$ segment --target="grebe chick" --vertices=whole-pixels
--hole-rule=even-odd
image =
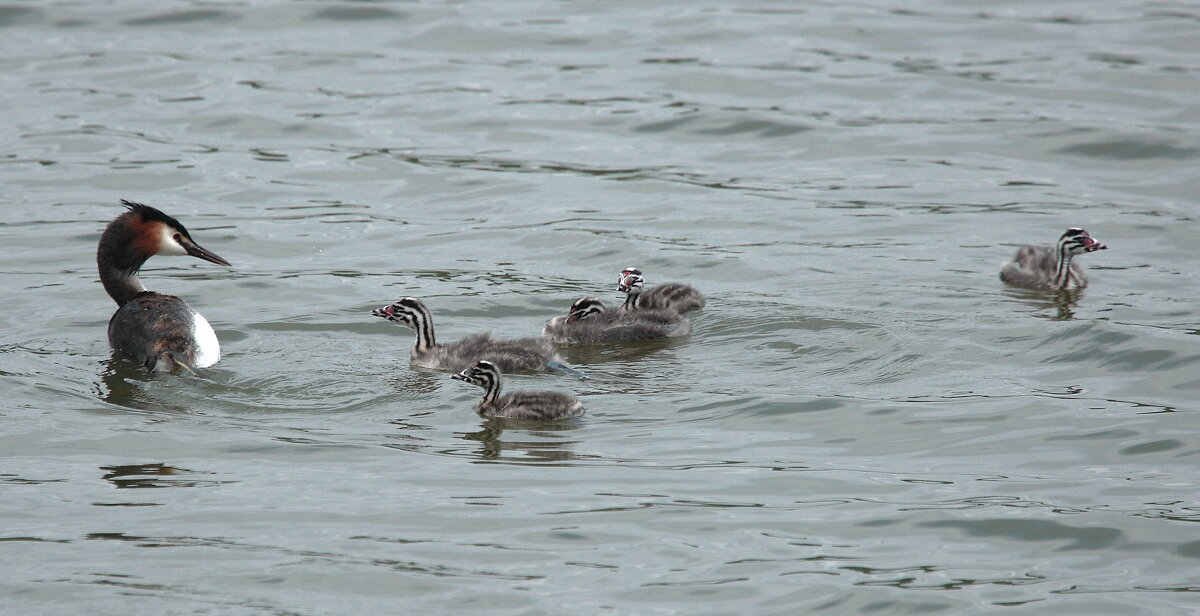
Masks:
[[[676,282],[667,282],[645,290],[642,272],[636,268],[630,267],[622,271],[618,279],[618,290],[626,294],[626,300],[620,309],[627,311],[636,309],[667,310],[683,313],[704,307],[706,301],[701,292],[694,286]]]
[[[108,323],[108,336],[111,347],[129,354],[151,370],[170,370],[179,365],[190,371],[215,364],[220,358],[219,343],[210,323],[180,298],[146,290],[138,278],[140,267],[153,255],[188,255],[229,267],[229,262],[197,244],[182,224],[156,208],[122,199],[128,210],[109,223],[100,238],[96,257],[100,279],[105,289],[119,307]]]
[[[546,323],[543,333],[555,341],[563,343],[620,343],[659,339],[687,335],[691,330],[690,322],[683,316],[671,311],[643,309],[628,311],[606,307],[600,299],[593,297],[584,297],[573,303],[567,315],[554,317]]]
[[[423,302],[415,298],[405,297],[389,305],[372,311],[373,315],[407,326],[416,331],[416,338],[411,353],[413,363],[419,366],[435,369],[460,370],[471,367],[480,360],[486,358],[508,371],[544,371],[549,368],[562,366],[561,361],[548,341],[536,338],[510,339],[495,339],[487,332],[472,335],[448,344],[436,343],[432,315]]]
[[[1015,254],[1011,262],[1005,264],[1000,273],[1000,279],[1006,283],[1033,288],[1061,290],[1081,289],[1088,285],[1082,267],[1071,261],[1075,255],[1107,249],[1107,246],[1094,240],[1083,228],[1070,228],[1064,232],[1059,239],[1056,247],[1034,246],[1026,246],[1019,249]]]
[[[525,391],[512,393],[501,396],[501,372],[495,363],[482,360],[450,377],[476,385],[486,390],[483,399],[476,408],[480,415],[488,417],[528,420],[555,420],[577,417],[583,414],[582,403],[572,396],[561,392],[551,391]]]

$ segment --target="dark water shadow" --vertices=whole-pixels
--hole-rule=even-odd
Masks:
[[[918,525],[927,528],[945,528],[958,530],[969,536],[993,538],[1021,542],[1041,542],[1057,544],[1056,551],[1084,550],[1105,550],[1119,543],[1126,535],[1120,528],[1097,526],[1074,526],[1056,521],[1044,520],[1021,520],[992,518],[979,520],[944,520],[924,522]]]
[[[1140,137],[1123,137],[1078,144],[1059,148],[1054,152],[1085,157],[1123,161],[1153,159],[1188,160],[1200,157],[1200,148],[1184,145],[1168,140],[1148,139]]]
[[[188,24],[207,23],[228,23],[241,19],[235,13],[214,9],[196,9],[192,10],[183,10],[144,17],[131,18],[123,21],[125,25],[137,27],[153,27]]]
[[[115,352],[112,357],[101,362],[103,366],[96,389],[97,397],[104,402],[111,405],[139,411],[162,411],[187,412],[187,407],[170,403],[166,400],[148,393],[144,385],[160,377],[132,359]]]
[[[678,337],[629,343],[595,344],[556,344],[560,354],[570,363],[587,373],[586,366],[593,364],[612,362],[633,362],[658,352],[685,345],[689,336]]]
[[[1057,321],[1069,321],[1075,317],[1075,307],[1082,296],[1082,290],[1078,289],[1070,290],[1041,290],[1009,287],[1005,289],[1004,294],[1008,297],[1016,300],[1039,311],[1037,316]]]
[[[100,466],[100,470],[105,471],[102,479],[110,482],[118,489],[197,487],[208,487],[231,482],[225,481],[188,479],[181,476],[196,474],[196,471],[161,463],[149,463],[143,464]]]
[[[404,19],[409,16],[405,13],[384,8],[375,7],[336,6],[321,9],[314,12],[310,15],[310,19],[317,20],[326,20],[340,22],[350,22],[371,21],[393,19]]]
[[[479,431],[462,434],[461,439],[480,444],[473,454],[483,461],[531,464],[558,463],[568,462],[578,458],[572,448],[581,441],[564,439],[566,433],[582,428],[582,423],[576,420],[541,421],[483,418]],[[505,430],[533,437],[528,440],[505,440],[501,438]]]

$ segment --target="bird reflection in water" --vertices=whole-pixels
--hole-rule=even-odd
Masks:
[[[1081,295],[1081,290],[1077,289],[1071,290],[1061,290],[1056,292],[1053,303],[1056,310],[1056,314],[1053,320],[1060,321],[1065,321],[1073,319],[1075,315],[1073,308],[1078,301]]]
[[[580,441],[564,439],[565,433],[582,427],[577,421],[557,422],[519,420],[496,418],[484,418],[481,422],[479,431],[462,434],[464,440],[475,441],[480,444],[477,454],[483,460],[517,462],[558,463],[576,460],[578,456],[572,449]],[[501,440],[506,429],[513,433],[524,434],[540,440]]]
[[[101,478],[110,482],[118,489],[141,488],[196,487],[215,485],[226,482],[219,481],[172,478],[178,475],[194,475],[198,472],[161,463],[105,466],[99,468],[106,473]]]
[[[1040,311],[1054,311],[1040,316],[1057,321],[1065,321],[1072,320],[1075,316],[1075,308],[1082,295],[1082,289],[1061,290],[1007,289],[1004,294]]]
[[[164,411],[187,412],[187,407],[171,404],[164,400],[147,393],[144,384],[161,378],[145,370],[132,359],[121,357],[112,357],[101,362],[102,370],[99,376],[99,382],[95,384],[94,390],[98,398],[106,403],[116,406],[141,411]]]

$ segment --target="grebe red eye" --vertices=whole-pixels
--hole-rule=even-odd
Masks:
[[[174,240],[178,242],[181,241],[182,237],[180,233],[176,233],[172,236]]]

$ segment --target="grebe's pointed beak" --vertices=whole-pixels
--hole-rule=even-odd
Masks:
[[[180,242],[188,255],[196,257],[217,264],[227,266],[231,266],[231,264],[223,258],[191,241],[183,240]]]
[[[469,368],[459,373],[453,374],[452,373],[451,378],[455,380],[468,381],[468,376],[467,374],[470,369]]]
[[[1085,252],[1092,252],[1100,250],[1104,250],[1108,248],[1105,244],[1098,242],[1089,236],[1086,240],[1084,247]]]

